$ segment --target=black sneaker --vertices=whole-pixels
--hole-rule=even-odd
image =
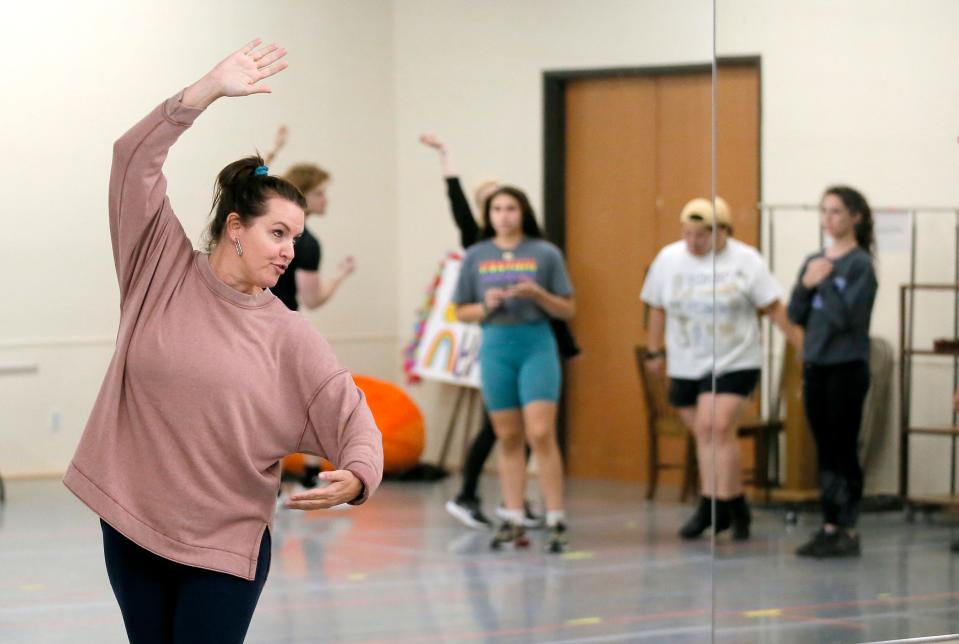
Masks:
[[[856,557],[861,556],[861,549],[859,536],[850,534],[844,530],[840,530],[836,534],[834,539],[827,541],[824,548],[820,550],[819,556],[823,558]]]
[[[819,557],[821,552],[826,548],[825,544],[829,541],[835,539],[837,533],[830,533],[821,528],[812,535],[808,541],[796,549],[795,554],[801,557]]]
[[[950,549],[952,552],[959,553],[959,540],[955,541],[953,541],[950,546]]]
[[[843,530],[838,530],[834,532],[826,532],[823,528],[815,533],[811,539],[796,550],[796,554],[802,557],[825,558],[853,557],[860,556],[861,552],[860,541],[858,535],[854,536]]]
[[[487,530],[492,528],[492,523],[482,512],[479,498],[467,499],[458,498],[447,501],[445,505],[447,512],[467,527],[479,530]]]
[[[559,522],[552,526],[548,526],[548,535],[546,543],[546,550],[550,553],[562,553],[567,549],[568,545],[567,529],[563,523]]]

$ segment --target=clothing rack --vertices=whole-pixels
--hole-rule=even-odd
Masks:
[[[959,264],[957,264],[957,282],[949,284],[904,284],[900,290],[900,437],[900,460],[899,493],[907,505],[907,518],[913,520],[916,507],[938,507],[959,505],[959,496],[956,489],[957,460],[956,451],[959,428],[955,411],[953,411],[951,425],[933,425],[915,426],[911,421],[912,366],[914,356],[951,358],[953,362],[953,391],[956,387],[956,376],[959,365],[959,351],[954,347],[931,347],[916,348],[914,343],[915,293],[919,291],[951,291],[953,295],[953,318],[954,336],[959,337]],[[913,435],[921,435],[950,439],[950,470],[948,494],[911,494],[909,485],[910,465],[910,440]]]

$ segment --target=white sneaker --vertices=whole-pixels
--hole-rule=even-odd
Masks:
[[[478,499],[472,500],[453,499],[446,502],[445,507],[448,513],[467,527],[478,530],[488,530],[492,528],[492,523],[482,512]]]

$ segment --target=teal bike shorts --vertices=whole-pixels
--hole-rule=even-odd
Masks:
[[[479,354],[482,392],[487,409],[492,412],[521,408],[534,401],[558,402],[561,388],[561,371],[557,345],[554,334],[548,321],[520,324],[483,324],[482,342]]]

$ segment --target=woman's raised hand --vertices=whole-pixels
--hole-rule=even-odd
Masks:
[[[431,132],[420,134],[419,140],[422,144],[435,149],[442,153],[445,152],[445,145],[435,133]]]
[[[205,108],[219,97],[234,97],[271,92],[270,88],[262,84],[263,80],[284,70],[288,66],[287,62],[281,60],[288,51],[274,44],[261,47],[261,39],[255,39],[223,60],[202,78],[187,89],[184,94],[183,103],[191,106]]]

